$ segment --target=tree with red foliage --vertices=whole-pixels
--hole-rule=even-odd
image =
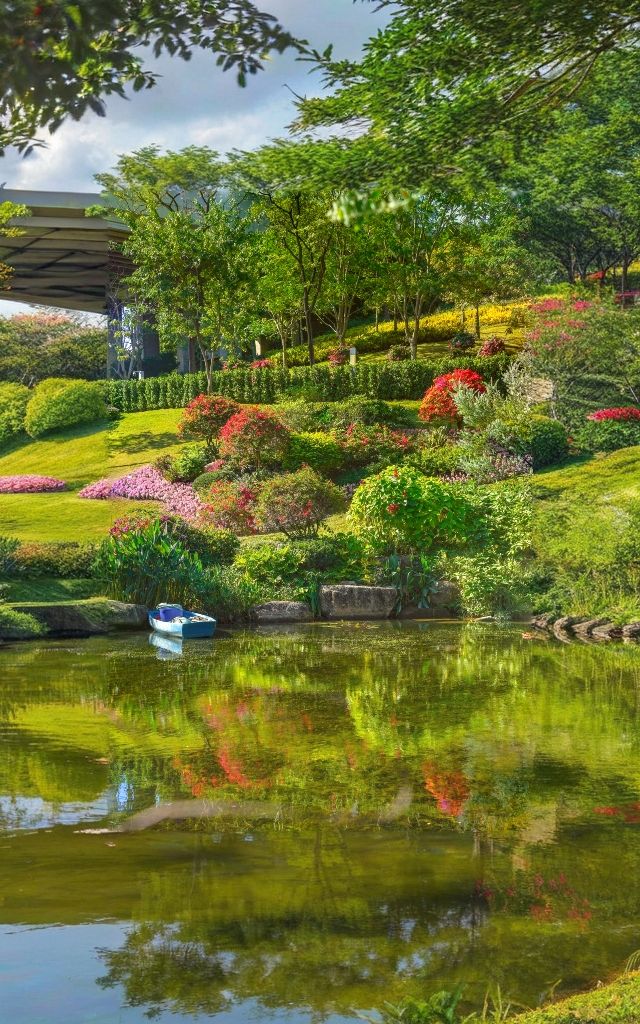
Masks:
[[[284,425],[273,413],[252,407],[241,410],[229,418],[219,433],[220,453],[223,458],[229,458],[241,466],[252,466],[259,467],[278,464],[285,458],[290,442],[290,433]]]
[[[457,388],[465,387],[480,393],[484,393],[486,388],[481,375],[474,371],[467,369],[459,369],[441,376],[435,379],[431,387],[425,392],[418,415],[424,422],[443,421],[453,424],[459,424],[460,418],[453,396]]]

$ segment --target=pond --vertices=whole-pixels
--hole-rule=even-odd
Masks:
[[[522,637],[522,627],[426,623],[328,624],[229,633],[176,650],[151,645],[146,634],[17,645],[0,652],[0,1017],[14,1024],[127,1024],[149,1020],[338,1024],[390,1001],[463,985],[467,1006],[477,1008],[489,986],[526,1005],[606,979],[640,944],[640,651],[630,646],[598,647]],[[185,821],[168,817],[167,802],[190,800]]]

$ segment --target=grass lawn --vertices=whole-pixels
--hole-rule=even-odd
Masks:
[[[99,595],[100,587],[95,580],[81,579],[57,579],[43,578],[43,579],[19,581],[12,580],[3,584],[3,597],[12,603],[38,603],[42,602],[57,603],[69,601],[82,600]]]
[[[640,1024],[640,971],[622,977],[611,984],[587,993],[571,997],[556,1004],[542,1009],[520,1015],[514,1018],[514,1024],[581,1024]]]
[[[0,495],[0,534],[24,540],[78,541],[99,539],[118,516],[148,503],[133,502],[125,499],[110,501],[80,499],[75,492],[88,483],[104,477],[117,477],[155,459],[161,454],[177,451],[181,447],[175,430],[182,410],[158,410],[126,414],[118,421],[83,426],[38,440],[14,444],[0,456],[0,475],[35,473],[52,476],[66,480],[72,490],[59,493]]]
[[[507,323],[481,327],[481,342],[496,336],[503,338],[507,351],[512,354],[517,353],[522,347],[524,336],[522,331],[517,331],[507,334]],[[417,358],[431,360],[444,358],[452,356],[447,341],[432,341],[419,344],[417,348]],[[373,353],[364,353],[357,358],[362,362],[387,362],[387,351]],[[477,348],[470,350],[468,354],[472,356],[477,354]],[[468,329],[472,329],[472,325],[468,325]]]

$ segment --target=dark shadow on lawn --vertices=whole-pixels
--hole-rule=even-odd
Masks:
[[[176,445],[179,441],[178,434],[169,432],[153,433],[148,431],[137,434],[130,434],[120,437],[109,437],[109,448],[114,452],[123,451],[134,453],[150,449],[160,449]]]

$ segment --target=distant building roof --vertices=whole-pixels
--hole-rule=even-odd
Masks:
[[[113,267],[122,261],[112,249],[126,237],[127,228],[118,220],[85,216],[85,209],[100,202],[100,194],[87,193],[27,191],[0,188],[0,202],[8,201],[28,207],[30,216],[16,219],[15,224],[26,232],[17,238],[0,238],[0,260],[10,265],[14,271],[7,290],[0,292],[0,297],[11,300],[102,313],[106,311],[106,296]]]

